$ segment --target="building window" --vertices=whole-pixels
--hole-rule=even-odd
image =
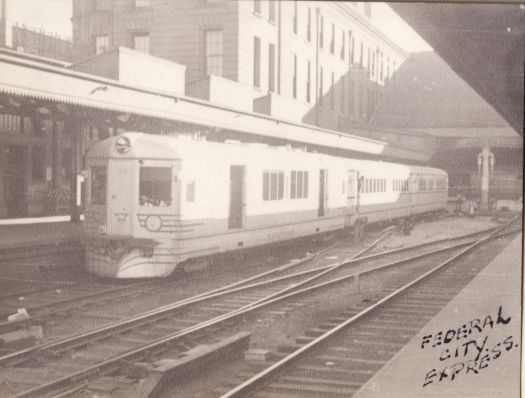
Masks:
[[[46,154],[44,148],[40,146],[32,146],[32,167],[31,171],[32,177],[32,181],[35,182],[44,181],[45,177],[46,169]]]
[[[367,63],[366,65],[368,70],[370,70],[371,62],[371,52],[370,47],[367,47]]]
[[[311,42],[311,8],[308,8],[307,27],[307,41]]]
[[[101,35],[99,36],[95,36],[95,53],[96,55],[101,54],[105,52],[109,49],[109,36],[107,35]]]
[[[211,74],[219,76],[223,75],[223,30],[205,30],[205,50],[206,72],[207,75]]]
[[[383,80],[384,78],[384,66],[383,59],[383,55],[381,52],[380,69],[380,79]]]
[[[341,46],[340,57],[343,61],[345,59],[346,43],[346,39],[345,41],[346,35],[344,29],[342,31],[342,37]]]
[[[375,74],[375,52],[372,52],[372,60],[371,71],[371,75],[374,76]]]
[[[340,109],[341,113],[344,113],[345,111],[345,100],[346,84],[345,80],[346,80],[344,75],[341,76],[340,87]]]
[[[141,167],[139,175],[139,202],[140,206],[147,206],[162,207],[171,205],[171,179],[172,169],[169,167]]]
[[[192,181],[188,181],[186,185],[186,202],[194,202],[195,200],[195,180],[190,180]]]
[[[330,46],[330,53],[333,54],[334,54],[335,50],[335,25],[336,24],[332,23],[331,39]]]
[[[263,201],[282,200],[284,196],[284,171],[263,171]]]
[[[293,24],[293,31],[296,35],[297,34],[298,18],[298,9],[297,0],[294,0],[294,7]]]
[[[292,95],[295,100],[297,97],[297,56],[295,53],[293,56],[293,72],[292,91]]]
[[[333,71],[331,74],[330,99],[330,109],[333,111],[335,108],[335,101],[334,97],[335,85],[335,75]]]
[[[348,105],[348,111],[349,115],[353,115],[354,111],[353,107],[354,101],[354,84],[351,76],[349,76],[349,86]]]
[[[324,17],[322,16],[320,17],[319,38],[319,47],[322,49],[324,45]]]
[[[254,0],[253,6],[254,6],[253,10],[254,14],[259,15],[260,17],[261,11],[261,0]]]
[[[319,96],[318,100],[319,106],[323,106],[323,69],[321,66],[319,74]]]
[[[107,181],[106,166],[92,166],[90,175],[91,179],[91,185],[90,204],[106,204],[106,179]]]
[[[150,53],[150,38],[148,34],[137,34],[133,36],[134,42],[134,49],[141,52],[148,54]]]
[[[295,199],[308,198],[308,171],[291,171],[290,188],[290,198]]]
[[[371,7],[371,3],[365,1],[363,4],[364,4],[364,11],[365,15],[369,18],[371,18],[371,12],[372,14]]]
[[[359,119],[361,119],[362,121],[364,114],[364,105],[363,90],[363,86],[361,82],[359,85],[358,93],[358,97],[359,115]]]
[[[254,73],[254,87],[260,87],[260,40],[258,37],[254,37],[254,53],[253,57],[254,67],[253,69]]]
[[[150,5],[150,0],[135,0],[135,7],[138,8],[145,7],[149,7]]]
[[[364,47],[363,42],[360,42],[360,59],[359,63],[361,68],[363,68],[364,64],[363,63],[364,59],[363,61],[364,55],[363,57],[364,51]]]
[[[94,7],[96,11],[110,10],[111,8],[111,0],[95,0],[94,3]]]
[[[307,82],[306,89],[306,100],[309,104],[311,101],[311,62],[309,61],[307,61],[307,79],[306,84]]]
[[[269,76],[268,77],[268,88],[270,92],[274,92],[275,90],[275,47],[273,44],[269,44],[269,65],[268,72]]]
[[[350,42],[350,50],[349,61],[352,66],[355,62],[355,39],[353,36],[351,30],[350,32],[350,37],[351,35]]]
[[[275,23],[276,19],[276,9],[275,5],[276,3],[274,1],[270,1],[268,2],[269,6],[269,22],[274,23]]]

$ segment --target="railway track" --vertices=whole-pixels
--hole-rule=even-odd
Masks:
[[[251,397],[256,398],[279,397],[326,397],[351,396],[367,381],[434,316],[479,273],[480,269],[473,261],[466,260],[461,263],[455,261],[466,256],[474,250],[484,250],[481,246],[495,237],[506,236],[512,232],[500,233],[505,226],[488,235],[475,240],[433,266],[423,267],[415,277],[405,274],[386,283],[381,291],[368,298],[365,305],[349,308],[315,328],[309,329],[291,345],[281,347],[276,362],[265,367],[255,367],[249,368],[230,380],[227,385],[215,390],[221,398]]]
[[[0,262],[18,259],[24,259],[36,257],[53,256],[59,255],[60,256],[76,256],[82,254],[84,249],[78,241],[74,240],[66,240],[56,244],[43,244],[35,245],[32,247],[12,247],[8,248],[4,247],[0,248]]]
[[[75,336],[1,357],[0,364],[4,380],[8,380],[11,390],[8,396],[21,397],[44,396],[49,393],[63,390],[78,385],[79,381],[87,380],[101,374],[108,374],[116,371],[126,363],[142,360],[165,350],[167,345],[182,352],[193,346],[195,342],[240,317],[245,316],[249,313],[293,296],[303,295],[320,287],[305,287],[296,283],[293,292],[289,281],[301,274],[302,280],[310,279],[314,272],[324,272],[331,268],[342,268],[342,261],[320,269],[305,271],[255,283],[255,280],[269,275],[260,275],[251,278],[243,285],[239,283],[178,302],[118,323]],[[383,254],[365,256],[356,262],[369,263],[367,273],[378,269],[377,261]],[[319,284],[323,287],[342,282],[358,275],[364,271],[355,271],[333,281],[329,281]],[[412,251],[408,257],[415,261],[413,251],[430,246],[427,244],[409,248],[391,251],[387,254],[399,256],[402,251]],[[390,259],[382,263],[380,269],[392,268],[404,261]],[[416,256],[417,259],[444,252],[443,247]],[[461,237],[467,241],[452,245],[456,251],[465,246],[471,237]],[[26,378],[28,368],[34,376],[30,381]],[[293,267],[284,267],[286,271]],[[304,273],[309,275],[304,279]]]
[[[171,279],[163,280],[148,280],[140,282],[128,282],[125,286],[94,283],[87,284],[72,282],[34,281],[26,281],[13,278],[0,279],[0,286],[3,282],[10,282],[16,285],[22,283],[22,290],[15,288],[13,293],[9,288],[5,289],[6,293],[0,297],[0,318],[6,319],[10,315],[15,313],[21,308],[29,312],[30,316],[14,322],[8,321],[0,322],[0,335],[14,331],[26,325],[51,323],[56,322],[63,323],[65,317],[74,318],[91,317],[93,322],[99,322],[99,326],[118,319],[126,319],[126,315],[119,316],[115,314],[110,317],[106,315],[97,313],[97,308],[118,305],[124,298],[130,302],[135,301],[139,309],[142,302],[147,301],[147,297],[159,296],[161,291],[167,292],[167,301],[172,302],[171,296],[181,296],[173,289],[174,283]],[[203,295],[210,294],[223,290],[231,289],[254,280],[285,272],[287,270],[310,263],[324,254],[341,245],[342,241],[340,240],[315,253],[307,255],[301,259],[294,260],[282,266],[269,268],[270,270],[241,280],[211,291],[205,291]],[[381,237],[359,252],[360,257],[371,250],[382,240],[393,232],[393,228],[387,228]],[[0,347],[0,355],[7,353],[5,348]],[[53,336],[46,336],[46,342],[53,341]],[[75,319],[69,319],[68,326],[75,323]],[[63,334],[60,330],[54,333]],[[98,314],[100,319],[96,320]]]

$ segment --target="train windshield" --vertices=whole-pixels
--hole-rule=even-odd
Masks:
[[[140,170],[139,197],[139,202],[140,206],[146,206],[163,207],[170,206],[172,201],[171,194],[171,179],[172,169],[169,167],[141,167]]]
[[[106,188],[107,174],[105,166],[91,166],[91,198],[90,202],[93,204],[97,204],[106,205]]]

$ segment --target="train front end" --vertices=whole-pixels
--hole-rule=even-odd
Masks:
[[[136,278],[165,277],[173,271],[179,260],[174,253],[173,234],[166,233],[164,220],[173,218],[177,212],[175,199],[177,195],[175,179],[178,162],[173,160],[169,148],[147,139],[143,133],[126,133],[98,143],[87,155],[88,176],[87,203],[84,222],[84,241],[86,249],[86,267],[89,272],[105,277],[118,278]]]

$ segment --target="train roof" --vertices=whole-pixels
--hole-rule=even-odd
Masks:
[[[221,153],[225,155],[231,153],[247,152],[249,156],[261,157],[266,156],[285,157],[292,153],[298,158],[309,159],[316,158],[321,161],[330,159],[351,162],[351,167],[377,168],[378,172],[385,171],[385,167],[391,172],[429,173],[437,175],[447,175],[445,171],[435,168],[369,160],[343,158],[325,154],[308,152],[288,146],[279,147],[258,143],[242,143],[235,141],[229,141],[222,143],[193,139],[182,135],[174,136],[147,134],[138,132],[127,132],[99,142],[89,151],[87,157],[91,159],[97,158],[160,159],[194,159],[200,157],[207,160],[207,156],[215,156]],[[126,140],[129,144],[129,149],[123,153],[116,149],[121,140],[124,144]]]

